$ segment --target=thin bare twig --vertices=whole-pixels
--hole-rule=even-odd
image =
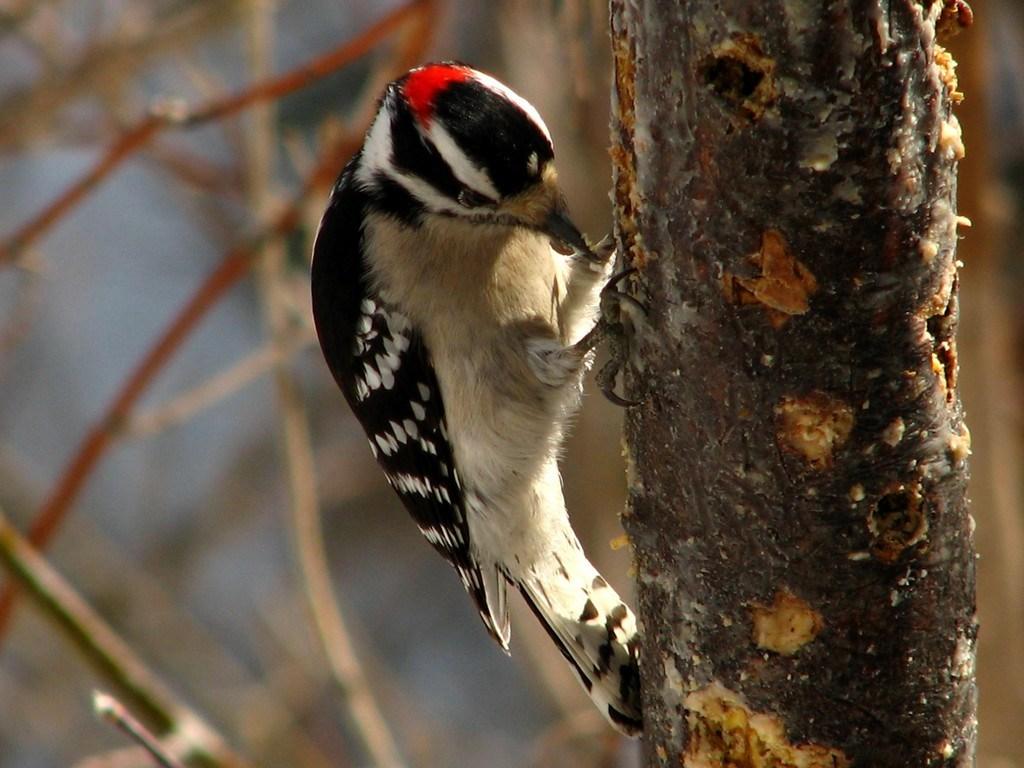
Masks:
[[[96,689],[93,693],[93,708],[98,717],[112,724],[147,752],[157,764],[165,768],[184,768],[183,764],[173,756],[169,754],[150,731],[129,712],[127,708],[111,695]]]
[[[217,704],[217,715],[246,753],[274,764],[298,765],[304,768],[338,768],[326,756],[313,736],[300,727],[316,696],[322,686],[310,684],[307,698],[293,689],[303,685],[287,679],[271,660],[257,659],[256,667],[270,672],[256,672],[247,664],[242,663],[180,602],[181,594],[174,582],[144,569],[86,515],[77,521],[76,533],[82,543],[74,558],[74,563],[86,563],[95,568],[94,583],[101,585],[130,584],[131,603],[146,607],[146,631],[148,636],[165,636],[170,628],[174,633],[174,647],[166,663],[177,668],[180,662],[188,669],[217,669],[217,691],[210,691],[218,700],[229,690],[241,692],[241,699],[231,696],[232,704],[226,709]],[[130,762],[127,749],[80,760],[74,768],[136,768],[147,763],[135,747],[136,758]],[[217,540],[222,523],[219,519],[203,540]],[[272,755],[295,756],[292,760],[275,759]],[[276,606],[277,600],[270,596],[269,601]]]
[[[274,374],[291,504],[294,543],[308,606],[335,682],[341,691],[349,719],[367,757],[379,768],[402,768],[405,764],[387,721],[384,717],[363,671],[332,586],[320,527],[315,462],[307,414],[297,381],[284,359],[279,358]],[[272,344],[279,348],[287,342],[289,324],[285,293],[288,276],[284,249],[278,244],[267,244],[257,274],[266,323]],[[271,157],[278,142],[273,127],[273,107],[267,103],[253,112],[253,129],[247,135],[246,154],[250,171],[249,186],[251,205],[258,210],[266,206],[271,194]],[[254,6],[250,19],[251,58],[257,73],[272,60],[272,42],[268,5]],[[374,87],[363,102],[372,105],[377,91]]]
[[[188,754],[205,757],[216,766],[240,768],[249,764],[228,747],[224,739],[178,698],[145,664],[131,648],[39,554],[17,531],[0,511],[0,563],[25,590],[40,609],[64,634],[101,676],[110,682],[151,724],[159,733],[182,739],[182,746]]]
[[[24,268],[19,274],[15,297],[8,305],[0,322],[0,362],[5,362],[6,353],[16,346],[28,335],[40,304],[40,276],[41,268],[36,265],[23,263]]]
[[[431,8],[431,0],[413,0],[391,12],[355,38],[322,56],[285,74],[253,85],[236,94],[212,100],[193,109],[174,102],[165,102],[154,107],[149,114],[115,140],[94,165],[52,201],[0,244],[0,264],[17,260],[22,252],[58,222],[127,159],[148,143],[158,132],[171,127],[189,128],[226,117],[259,102],[276,99],[306,86],[363,56],[382,40],[403,26],[410,18],[427,13]]]
[[[297,381],[285,362],[275,364],[275,384],[279,404],[291,502],[293,536],[307,603],[334,681],[340,689],[352,723],[366,753],[378,768],[400,768],[405,765],[390,729],[365,675],[332,585],[320,526],[315,464],[307,414]],[[280,319],[278,301],[273,297],[280,292],[275,284],[283,268],[283,258],[265,258],[262,263],[271,265],[261,280],[263,298],[272,336],[278,336]]]
[[[138,412],[129,417],[121,434],[135,438],[150,436],[190,420],[269,372],[279,363],[289,359],[312,343],[314,337],[311,331],[288,337],[283,346],[268,344],[248,355],[219,373],[163,403]]]
[[[169,173],[183,183],[206,194],[223,195],[232,199],[241,197],[241,175],[236,167],[217,164],[190,153],[180,148],[158,140],[150,144],[144,153],[143,157]]]

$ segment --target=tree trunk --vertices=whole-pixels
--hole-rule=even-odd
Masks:
[[[958,100],[953,62],[936,42],[936,28],[967,21],[956,0],[694,0],[672,3],[611,0],[616,103],[613,151],[618,244],[639,272],[632,289],[649,307],[648,325],[638,328],[628,374],[630,395],[644,400],[626,419],[631,501],[624,523],[637,553],[647,766],[972,766],[976,738],[974,552],[965,496],[969,442],[956,388],[957,307],[955,165],[964,152],[951,104]]]

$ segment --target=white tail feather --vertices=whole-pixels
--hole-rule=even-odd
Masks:
[[[518,585],[528,603],[575,670],[580,681],[601,712],[615,728],[630,736],[636,736],[642,728],[635,616],[580,552],[572,569],[560,562],[558,576],[523,580]]]

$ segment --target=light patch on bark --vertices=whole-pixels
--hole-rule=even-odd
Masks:
[[[930,264],[938,254],[939,250],[938,244],[934,241],[926,238],[922,238],[919,243],[919,249],[922,259],[925,264]]]
[[[902,440],[906,430],[905,423],[902,417],[895,417],[882,432],[882,441],[887,445],[894,448]]]
[[[950,53],[943,47],[937,44],[934,48],[934,61],[939,71],[940,80],[946,88],[951,103],[958,104],[963,101],[964,94],[958,90],[958,79],[956,73],[957,64]]]
[[[762,768],[766,766],[785,766],[789,768],[845,768],[853,764],[841,750],[815,743],[795,744],[790,742],[782,720],[774,714],[753,712],[742,697],[716,681],[686,696],[685,703],[689,728],[688,742],[683,757],[683,768],[719,768],[726,765],[736,768]]]
[[[956,279],[956,265],[951,260],[947,267],[939,276],[939,285],[935,291],[922,308],[921,314],[927,319],[944,313],[948,307],[952,292],[952,288]]]
[[[947,379],[947,371],[945,366],[937,354],[933,353],[931,356],[931,371],[935,374],[937,385],[943,398],[948,400],[949,390]]]
[[[809,309],[809,298],[818,290],[818,283],[811,271],[795,257],[784,236],[777,230],[770,229],[763,232],[760,249],[749,257],[750,262],[759,269],[761,274],[755,277],[745,277],[728,273],[723,274],[723,286],[727,301],[740,305],[758,303],[767,308],[772,325],[776,328],[781,328],[790,316],[805,314]]]
[[[962,431],[958,434],[951,434],[948,441],[948,447],[950,455],[955,464],[965,460],[971,453],[971,437],[970,432],[966,425],[962,425]]]
[[[947,120],[943,121],[940,127],[939,142],[939,149],[947,154],[950,159],[958,161],[965,157],[965,147],[963,142],[961,126],[955,115],[951,115]]]
[[[800,165],[818,172],[823,172],[827,170],[838,160],[839,154],[838,138],[833,127],[826,127],[819,131],[808,131],[806,140],[801,148]]]
[[[769,606],[755,604],[752,609],[753,631],[754,642],[760,648],[786,656],[791,656],[804,646],[814,640],[824,627],[824,621],[820,613],[816,611],[805,601],[784,588],[776,592],[773,603]]]
[[[853,410],[849,405],[824,393],[813,392],[807,395],[796,397],[784,397],[775,410],[778,420],[777,439],[781,447],[800,456],[818,470],[831,466],[835,452],[846,443],[854,424]]]

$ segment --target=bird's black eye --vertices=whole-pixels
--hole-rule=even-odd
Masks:
[[[465,187],[458,193],[458,201],[461,206],[468,208],[473,208],[485,206],[493,206],[495,201],[469,188]]]

